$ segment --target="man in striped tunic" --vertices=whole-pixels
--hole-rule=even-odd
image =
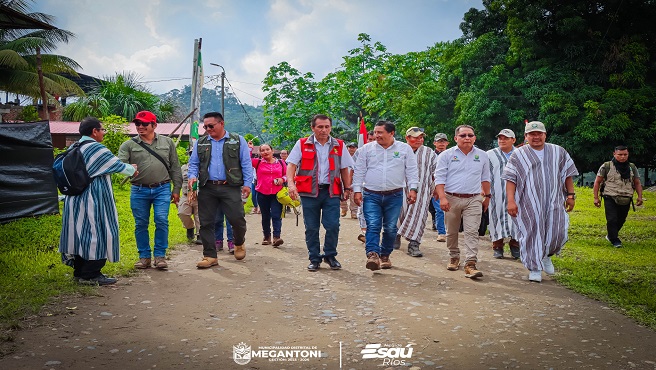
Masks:
[[[437,157],[434,151],[424,145],[425,134],[423,128],[411,127],[406,132],[406,141],[415,153],[417,162],[419,183],[417,189],[417,202],[408,205],[409,189],[408,185],[404,189],[405,197],[404,195],[403,206],[399,218],[399,226],[395,243],[394,245],[395,249],[399,249],[402,236],[409,241],[407,253],[411,256],[421,258],[422,254],[419,248],[422,239],[427,218],[429,205],[433,194],[434,188],[433,174],[437,164]]]
[[[557,145],[546,143],[546,130],[544,124],[534,120],[526,125],[525,136],[529,144],[516,149],[506,165],[502,178],[506,181],[506,188],[508,203],[508,212],[513,218],[520,246],[522,263],[528,268],[530,281],[540,282],[542,278],[541,274],[543,270],[550,275],[556,273],[550,257],[560,252],[568,237],[569,218],[567,213],[573,210],[575,203],[573,176],[577,176],[578,172],[573,161],[565,149]]]
[[[487,152],[490,162],[491,186],[491,197],[489,209],[490,222],[488,226],[492,243],[493,251],[493,258],[504,259],[504,238],[510,238],[509,245],[512,257],[517,260],[520,256],[519,243],[516,239],[516,235],[512,219],[507,212],[506,185],[506,181],[501,178],[504,168],[515,148],[514,145],[516,138],[514,132],[509,129],[502,129],[497,136],[498,147]]]
[[[92,180],[90,184],[81,194],[74,196],[66,196],[64,202],[59,248],[64,263],[74,268],[74,279],[83,284],[107,285],[116,283],[116,279],[107,277],[100,272],[107,260],[114,262],[119,261],[119,240],[118,217],[111,183],[110,174],[119,173],[130,176],[136,173],[137,166],[123,163],[100,143],[103,139],[105,131],[98,119],[88,116],[80,124],[79,131],[82,136],[79,142],[88,141],[94,142],[82,146],[81,150],[88,173]]]

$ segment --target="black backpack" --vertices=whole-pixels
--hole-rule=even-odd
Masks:
[[[57,155],[54,160],[53,167],[53,174],[58,188],[61,193],[65,195],[80,195],[88,186],[92,180],[88,173],[81,149],[81,147],[94,141],[88,140],[81,142],[77,142],[73,144],[64,152]]]

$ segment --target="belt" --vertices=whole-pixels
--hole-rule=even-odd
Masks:
[[[225,180],[209,180],[205,183],[207,184],[218,185],[226,185],[227,183],[227,181]]]
[[[328,184],[321,184],[317,186],[319,187],[317,188],[322,189],[329,189],[330,185]]]
[[[170,180],[167,180],[162,182],[149,184],[144,184],[132,183],[133,186],[143,187],[154,188],[162,186],[170,183]]]
[[[384,191],[377,191],[371,190],[365,187],[364,190],[364,191],[369,192],[374,194],[383,195],[391,195],[399,192],[403,190],[404,189],[400,188]]]
[[[481,195],[479,194],[466,194],[458,193],[444,192],[448,195],[454,196],[460,198],[469,198]]]

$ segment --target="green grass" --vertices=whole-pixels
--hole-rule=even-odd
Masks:
[[[570,289],[587,296],[607,303],[611,306],[619,309],[642,324],[656,330],[656,236],[656,196],[650,192],[644,192],[645,202],[643,207],[637,208],[637,212],[630,211],[626,223],[620,232],[623,248],[613,248],[605,238],[606,232],[606,224],[603,206],[597,209],[593,204],[592,190],[588,188],[578,188],[576,206],[570,217],[569,240],[561,252],[562,258],[553,258],[558,271],[557,281]]]

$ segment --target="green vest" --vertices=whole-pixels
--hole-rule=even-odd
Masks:
[[[238,134],[230,133],[228,138],[224,140],[223,151],[223,164],[225,168],[227,186],[243,186],[244,184],[240,156],[240,137]],[[212,150],[212,143],[208,135],[203,135],[198,141],[197,147],[199,162],[199,182],[201,187],[205,185],[209,178],[209,171],[208,171]]]

